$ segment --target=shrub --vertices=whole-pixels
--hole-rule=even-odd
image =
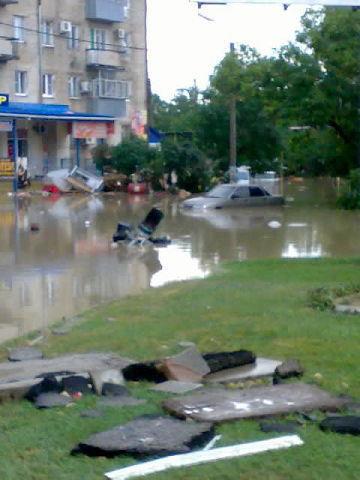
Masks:
[[[360,168],[349,171],[350,173],[346,188],[345,189],[340,196],[337,203],[339,207],[349,210],[360,209]]]
[[[328,310],[335,310],[335,300],[339,298],[354,294],[360,292],[360,284],[349,284],[347,285],[340,285],[333,287],[320,287],[309,291],[308,294],[309,306],[317,310],[323,311]]]

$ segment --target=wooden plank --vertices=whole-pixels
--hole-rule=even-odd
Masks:
[[[110,480],[126,480],[136,477],[161,472],[169,469],[190,466],[238,457],[251,455],[264,452],[289,448],[293,446],[300,446],[304,443],[298,435],[292,435],[261,441],[242,444],[205,451],[198,451],[190,453],[171,456],[128,467],[111,472],[105,473],[105,477]]]

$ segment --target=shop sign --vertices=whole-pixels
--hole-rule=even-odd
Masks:
[[[73,138],[78,139],[86,139],[88,138],[103,139],[107,138],[107,127],[105,122],[89,122],[83,121],[85,122],[73,122],[73,128],[72,135],[73,133]]]
[[[1,93],[0,94],[0,107],[7,107],[9,104],[9,94]]]
[[[13,128],[12,121],[0,121],[0,132],[11,132]]]
[[[14,163],[9,159],[0,159],[0,177],[7,178],[15,177],[14,176],[15,171],[14,167]]]

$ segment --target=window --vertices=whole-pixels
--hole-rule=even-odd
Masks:
[[[261,197],[266,195],[265,191],[258,187],[249,187],[250,192],[250,196],[253,197]]]
[[[53,97],[54,95],[54,75],[52,74],[44,74],[42,80],[42,95],[45,97]]]
[[[22,71],[16,70],[15,73],[15,94],[18,95],[26,95],[27,93],[28,84],[27,77],[27,73],[26,71]]]
[[[232,196],[232,198],[245,198],[249,196],[249,187],[237,187],[235,191]]]
[[[79,47],[79,27],[76,25],[72,25],[71,32],[69,32],[68,43],[68,48],[71,49],[78,49]]]
[[[13,28],[14,26],[13,35],[15,41],[20,42],[24,42],[25,40],[24,19],[24,17],[18,16],[13,16]]]
[[[92,28],[90,31],[90,37],[91,49],[101,50],[105,50],[106,48],[106,31],[102,29]]]
[[[69,97],[72,98],[76,98],[80,97],[80,77],[74,76],[70,76],[68,81]]]
[[[54,45],[54,32],[53,23],[49,21],[45,21],[42,25],[42,45],[44,46],[53,47]]]

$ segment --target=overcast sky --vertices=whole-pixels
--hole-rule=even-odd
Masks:
[[[228,50],[230,42],[247,44],[257,49],[261,54],[268,55],[276,48],[287,43],[295,38],[295,32],[300,29],[300,19],[306,9],[301,6],[291,6],[285,11],[281,5],[250,5],[238,4],[223,6],[203,6],[200,11],[201,14],[214,20],[210,21],[198,16],[197,5],[187,0],[148,0],[148,51],[149,73],[153,92],[158,94],[165,100],[170,101],[175,95],[177,89],[191,86],[195,79],[200,89],[207,86],[209,76]]]

